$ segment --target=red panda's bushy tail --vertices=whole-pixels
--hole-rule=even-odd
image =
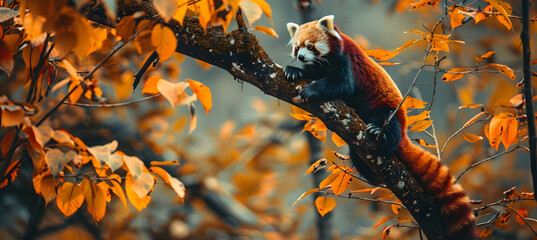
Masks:
[[[454,183],[454,178],[450,173],[448,167],[442,164],[437,157],[426,151],[418,146],[414,145],[408,137],[404,136],[398,149],[396,154],[407,167],[412,174],[422,185],[425,191],[431,195],[441,208],[442,222],[446,225],[448,240],[472,240],[477,239],[477,231],[472,208],[470,205],[469,199],[461,186]]]

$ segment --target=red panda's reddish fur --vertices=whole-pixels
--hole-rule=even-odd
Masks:
[[[406,110],[400,107],[397,114],[401,127],[401,140],[395,154],[406,166],[411,173],[420,183],[426,192],[431,195],[441,208],[442,220],[446,226],[448,239],[455,240],[477,239],[477,230],[472,208],[468,197],[460,185],[454,183],[454,179],[447,167],[440,163],[438,158],[420,147],[413,144],[407,135]],[[398,88],[384,69],[369,57],[365,53],[351,38],[342,33],[335,27],[342,40],[319,29],[314,21],[300,26],[294,39],[301,43],[306,39],[313,43],[324,41],[328,43],[332,52],[341,49],[351,62],[352,70],[357,86],[361,89],[366,89],[365,93],[370,105],[370,109],[385,107],[397,108],[403,98]]]

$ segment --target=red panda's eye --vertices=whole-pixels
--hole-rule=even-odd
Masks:
[[[313,44],[309,44],[306,46],[308,47],[306,48],[311,50],[313,46],[311,45]]]

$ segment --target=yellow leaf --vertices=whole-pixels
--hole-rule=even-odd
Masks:
[[[400,47],[392,51],[386,50],[369,50],[365,51],[367,55],[368,55],[374,58],[379,61],[385,61],[390,59],[397,55],[400,51],[408,47],[418,41],[420,40],[418,39],[414,39],[416,40],[412,40],[408,41]],[[386,65],[388,64],[384,64],[382,65]],[[396,64],[392,64],[390,65],[394,65]]]
[[[501,140],[505,147],[505,149],[508,149],[511,144],[517,138],[518,132],[518,122],[515,117],[509,117],[504,120],[502,126],[503,127],[502,134],[502,140]]]
[[[340,136],[333,132],[332,134],[332,138],[331,138],[334,143],[335,143],[337,147],[339,147],[347,145],[347,144]]]
[[[67,217],[71,215],[79,209],[82,204],[84,200],[84,193],[82,187],[76,184],[69,182],[65,182],[60,188],[58,188],[56,201],[58,207],[63,214]]]
[[[127,205],[125,193],[124,193],[122,188],[119,182],[114,179],[111,180],[113,186],[110,188],[115,195],[119,197],[125,208],[125,210],[128,210]]]
[[[470,134],[464,133],[463,136],[466,141],[467,139],[467,141],[472,143],[483,140],[483,138],[484,137],[473,134]]]
[[[312,193],[320,191],[319,190],[319,188],[313,188],[315,189],[311,189],[302,194],[293,204],[292,207],[294,207],[300,200],[309,195]]]
[[[512,9],[509,3],[499,0],[485,0],[483,1],[487,2],[495,9],[500,13],[500,16],[497,16],[498,21],[504,25],[509,30],[511,29],[512,25],[512,24],[508,16],[512,11]]]
[[[84,197],[87,204],[87,208],[88,212],[92,214],[93,218],[96,222],[100,221],[104,217],[106,210],[106,197],[108,189],[107,188],[105,192],[104,186],[108,186],[103,181],[100,187],[92,181],[86,178],[84,178],[81,184],[81,187],[84,193]]]
[[[10,127],[15,126],[22,122],[24,118],[24,110],[19,107],[20,106],[6,105],[0,105],[1,115],[0,126],[3,127]]]
[[[308,121],[315,118],[310,113],[296,106],[292,105],[293,113],[290,113],[290,115],[294,118],[298,120],[304,121]]]
[[[433,120],[424,120],[419,122],[418,122],[412,126],[410,130],[408,131],[413,131],[418,132],[423,131],[429,127],[433,122]]]
[[[249,0],[243,0],[239,3],[240,9],[241,7],[242,12],[248,21],[248,22],[251,27],[253,23],[260,19],[263,13],[262,9],[256,4]]]
[[[421,100],[416,99],[409,96],[407,96],[404,101],[401,108],[406,109],[410,108],[415,109],[421,109],[426,107],[424,106],[428,103]]]
[[[462,22],[466,16],[462,13],[464,12],[457,8],[451,12],[450,16],[450,20],[452,29],[453,29],[463,24],[462,23]]]
[[[45,157],[46,162],[49,167],[51,172],[52,172],[53,176],[57,175],[59,171],[63,170],[63,169],[67,163],[68,163],[78,155],[75,151],[71,150],[65,153],[58,149],[54,148],[47,151]]]
[[[269,27],[261,26],[256,26],[251,29],[256,30],[262,32],[270,36],[277,38],[279,37],[275,30]]]
[[[132,94],[133,93],[132,88],[132,81],[134,73],[131,73],[133,72],[127,70],[123,72],[119,78],[115,81],[113,83],[114,88],[116,96],[118,100],[125,100],[129,98]]]
[[[453,68],[443,75],[441,79],[444,81],[448,82],[457,80],[462,78],[463,77],[463,73],[461,72],[466,72],[469,70],[465,68]]]
[[[389,216],[385,216],[387,217],[384,217],[377,222],[373,227],[372,225],[372,228],[376,228],[389,220],[393,218],[394,217]]]
[[[483,106],[483,104],[466,104],[464,105],[463,105],[459,107],[458,108],[458,109],[467,108],[478,108]]]
[[[168,172],[163,169],[159,167],[151,167],[150,170],[164,180],[176,193],[181,199],[183,199],[185,195],[185,188],[183,183],[174,177],[171,176]]]
[[[160,79],[157,84],[157,88],[164,98],[166,98],[172,107],[182,104],[184,104],[185,100],[188,96],[184,91],[189,85],[190,84],[186,82],[172,83],[166,80],[162,79]]]
[[[152,166],[172,166],[179,165],[179,164],[178,160],[172,160],[168,161],[151,161],[150,164]]]
[[[158,82],[162,79],[158,76],[151,76],[146,80],[143,88],[141,93],[155,94],[159,93],[157,86]]]
[[[323,216],[334,209],[336,205],[336,201],[332,198],[323,196],[319,196],[315,201],[315,204],[319,213]]]
[[[132,185],[134,181],[134,180],[131,174],[127,174],[125,182],[125,190],[127,194],[127,196],[132,205],[138,209],[140,211],[145,208],[146,208],[151,199],[151,196],[147,195],[143,197],[139,197],[137,193],[132,190]]]
[[[158,24],[153,27],[151,34],[151,41],[157,52],[161,63],[168,59],[168,58],[172,56],[176,49],[177,45],[177,40],[173,32],[170,28],[160,25],[162,24]]]
[[[514,73],[514,71],[512,69],[505,65],[493,63],[489,63],[491,64],[488,64],[484,67],[490,67],[494,68],[498,70],[503,74],[509,78],[509,79],[514,80],[515,80],[516,76]]]
[[[202,104],[206,112],[206,114],[208,114],[212,107],[212,97],[210,89],[202,83],[194,80],[188,79],[184,80],[189,83],[189,86]]]
[[[71,104],[73,104],[77,102],[80,97],[81,97],[84,92],[84,90],[78,85],[80,85],[79,83],[75,84],[71,83],[69,86],[69,92],[74,91],[69,96],[69,100]],[[77,88],[75,89],[73,91],[73,88]]]
[[[333,181],[330,185],[332,190],[335,195],[339,195],[339,194],[343,193],[350,183],[352,176],[349,174],[343,171],[340,171],[338,175]]]
[[[303,175],[306,175],[312,172],[314,172],[314,173],[321,169],[326,168],[326,164],[327,160],[323,158],[318,160],[312,164],[310,166],[307,170],[305,174]]]
[[[436,145],[428,144],[425,140],[421,139],[412,139],[417,142],[421,145],[425,147],[434,148],[436,147]]]
[[[339,176],[339,172],[341,171],[338,171],[334,172],[323,180],[319,185],[319,188],[322,189],[327,187]]]
[[[427,5],[431,5],[433,7],[442,0],[420,0],[416,2],[411,4],[413,6],[408,10],[413,10]]]
[[[407,125],[409,126],[414,124],[415,123],[426,119],[430,117],[429,116],[430,111],[424,111],[420,113],[421,114],[411,116],[407,116]]]
[[[180,0],[182,1],[178,1],[178,7],[173,17],[173,19],[174,19],[180,23],[182,25],[183,25],[184,17],[186,13],[188,6],[188,2],[184,0]]]
[[[173,17],[176,12],[178,5],[178,1],[176,0],[153,0],[153,4],[155,8],[162,18],[167,22]]]
[[[268,18],[271,18],[271,9],[268,3],[267,3],[263,0],[249,0],[257,4],[263,11]]]

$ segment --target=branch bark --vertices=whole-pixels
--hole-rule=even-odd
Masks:
[[[363,158],[376,174],[380,176],[390,190],[397,196],[410,212],[423,230],[428,239],[445,239],[445,234],[444,224],[441,224],[439,207],[431,197],[424,193],[423,189],[419,184],[409,173],[404,165],[395,157],[388,159],[375,155],[364,148],[365,136],[363,132],[365,125],[352,109],[339,100],[321,103],[317,102],[297,103],[293,102],[293,98],[297,96],[299,84],[303,86],[307,82],[290,82],[284,76],[282,67],[275,63],[263,49],[254,35],[242,29],[236,30],[227,33],[219,26],[208,26],[205,31],[195,18],[186,17],[182,26],[177,22],[172,20],[167,24],[176,34],[178,45],[176,51],[189,56],[212,64],[227,71],[237,80],[247,82],[255,86],[265,93],[297,106],[311,113],[324,122],[329,129],[336,133],[349,144],[351,150]],[[138,11],[145,11],[150,17],[157,14],[150,1],[118,0],[118,17],[130,15]],[[90,11],[85,15],[90,19],[98,21],[100,12],[94,13]]]
[[[533,102],[531,66],[530,63],[531,51],[530,47],[529,22],[530,24],[529,15],[529,0],[522,0],[522,24],[521,39],[523,47],[523,61],[524,87],[524,93],[526,105],[528,130],[530,154],[530,163],[534,192],[537,192],[537,142],[535,120],[534,115]]]

